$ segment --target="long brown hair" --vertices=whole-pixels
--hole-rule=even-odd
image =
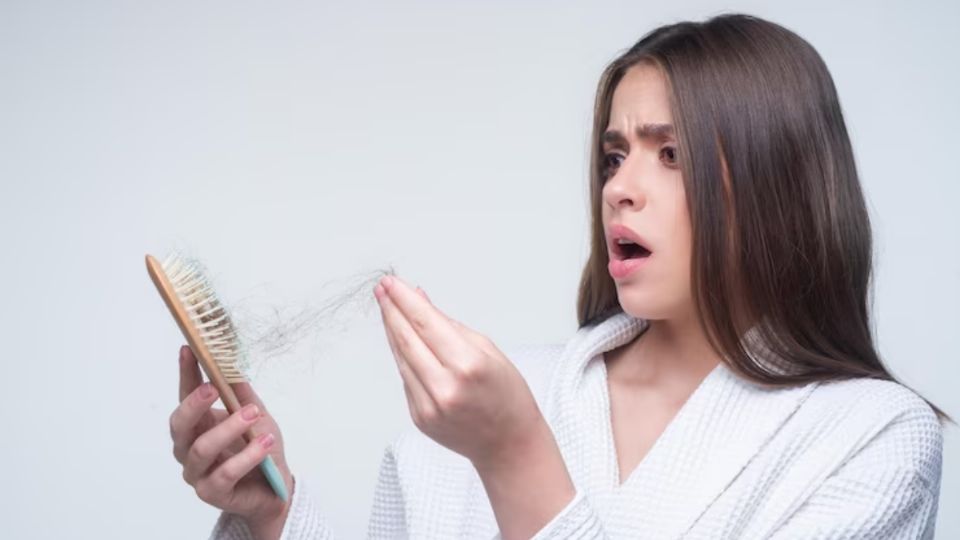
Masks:
[[[760,384],[778,386],[859,377],[895,380],[876,352],[870,323],[872,256],[872,231],[835,85],[822,58],[808,42],[783,26],[749,15],[728,12],[701,22],[682,22],[653,29],[603,70],[596,93],[590,164],[591,252],[581,277],[577,308],[580,329],[621,312],[615,284],[607,271],[608,256],[602,220],[603,154],[601,136],[607,126],[613,91],[628,68],[644,61],[659,69],[667,82],[693,236],[691,268],[692,295],[699,320],[712,346],[735,372]],[[789,372],[770,370],[753,359],[741,339],[748,327],[759,333],[765,347],[792,368]],[[941,421],[957,422],[926,399]]]

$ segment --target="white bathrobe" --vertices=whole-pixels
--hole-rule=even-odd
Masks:
[[[701,539],[742,538],[932,538],[938,507],[942,460],[942,429],[932,409],[918,395],[898,383],[863,378],[774,389],[758,386],[735,374],[723,362],[711,371],[686,401],[635,469],[621,482],[614,443],[604,353],[626,343],[647,327],[646,321],[621,312],[592,327],[581,328],[566,344],[526,346],[505,352],[523,374],[556,437],[577,492],[573,500],[535,535],[534,540],[569,538]],[[496,520],[479,477],[469,461],[412,428],[404,432],[385,449],[375,490],[368,532],[369,538],[500,539]],[[336,538],[303,479],[298,477],[281,540]],[[211,540],[251,539],[243,519],[223,512],[212,531]],[[768,357],[768,365],[776,369],[778,362]]]

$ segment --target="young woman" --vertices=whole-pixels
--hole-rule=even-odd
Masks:
[[[385,277],[375,291],[416,429],[403,434],[385,450],[369,523],[369,537],[460,538],[931,538],[936,520],[942,460],[942,421],[950,418],[894,378],[880,361],[871,336],[867,300],[871,270],[871,229],[835,87],[822,59],[806,41],[781,26],[750,16],[728,13],[700,23],[676,23],[650,32],[604,70],[597,90],[591,164],[592,250],[584,270],[578,303],[579,330],[563,345],[523,347],[504,355],[488,338],[456,322],[398,277]],[[327,538],[333,536],[306,483],[286,469],[279,428],[248,385],[237,385],[242,400],[260,407],[248,418],[210,409],[216,392],[202,382],[194,359],[185,347],[181,354],[181,403],[170,418],[174,453],[201,499],[224,510],[211,538]],[[292,496],[286,503],[275,497],[255,469],[269,451],[283,470]],[[241,433],[252,423],[276,436],[272,448],[242,442]]]

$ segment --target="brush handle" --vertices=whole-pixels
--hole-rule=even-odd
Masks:
[[[287,503],[288,493],[285,482],[281,473],[272,456],[268,454],[260,464],[260,468],[269,484],[278,497]],[[223,383],[227,391],[221,394],[220,398],[229,413],[233,414],[242,409],[242,406],[232,389],[229,383]],[[259,434],[253,428],[249,428],[243,434],[244,440],[248,443],[255,440]]]
[[[221,372],[197,330],[191,322],[185,307],[181,303],[160,262],[148,253],[145,257],[148,272],[158,291],[181,330],[201,368],[211,383],[215,386],[228,413],[233,414],[241,409],[242,405],[227,380]],[[283,477],[270,454],[260,464],[260,468],[274,492],[286,503],[288,494]],[[247,443],[253,441],[258,434],[251,428],[244,432],[243,437]]]
[[[281,473],[272,456],[269,454],[260,462],[259,467],[268,483],[278,497],[286,503],[288,499],[288,493],[285,481]],[[259,434],[251,428],[244,432],[243,437],[248,443],[255,440]],[[228,410],[232,413],[241,409],[238,399],[234,407],[228,406]],[[235,394],[233,393],[231,387],[231,397],[236,400]]]
[[[288,499],[288,494],[286,485],[284,479],[271,455],[267,455],[265,459],[260,464],[260,469],[266,478],[271,487],[278,496],[286,503]]]
[[[288,500],[288,491],[283,476],[275,462],[272,455],[268,454],[258,466],[272,489],[279,498],[285,502]],[[251,428],[250,428],[243,433],[244,440],[248,443],[255,440],[259,434]],[[231,414],[241,408],[237,400],[236,407],[227,406],[228,410]],[[231,389],[231,395],[235,401],[236,398]]]
[[[260,469],[264,475],[268,483],[278,497],[287,503],[288,494],[285,482],[281,473],[272,456],[268,454],[260,464]],[[227,391],[220,394],[220,398],[229,413],[233,414],[242,409],[242,406],[232,389],[229,383],[223,382]],[[248,443],[255,440],[259,433],[250,428],[243,433],[244,440]]]

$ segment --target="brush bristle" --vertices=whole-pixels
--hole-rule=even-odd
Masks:
[[[162,266],[175,291],[206,346],[223,375],[229,383],[248,382],[245,374],[247,366],[235,327],[227,311],[215,293],[202,265],[197,260],[175,253],[170,255],[163,261]]]

